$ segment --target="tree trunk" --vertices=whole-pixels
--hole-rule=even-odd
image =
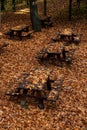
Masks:
[[[29,5],[29,0],[26,0],[26,4]]]
[[[12,0],[12,10],[15,11],[16,11],[15,6],[15,0]]]
[[[38,15],[38,10],[36,2],[36,0],[30,0],[30,16],[32,24],[32,29],[37,32],[40,31],[41,31],[41,22]]]
[[[69,20],[71,20],[72,14],[72,0],[69,0]]]
[[[80,0],[77,0],[77,5],[80,10]]]
[[[44,0],[44,14],[46,17],[47,13],[47,2],[48,1]]]
[[[1,11],[5,10],[5,0],[1,0]]]

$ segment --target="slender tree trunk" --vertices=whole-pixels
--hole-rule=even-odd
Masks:
[[[26,0],[26,4],[29,5],[29,0]]]
[[[44,0],[44,14],[46,17],[47,13],[47,0]]]
[[[69,0],[69,20],[71,20],[72,16],[72,0]]]
[[[80,10],[80,0],[77,0],[77,5]]]
[[[15,11],[16,10],[15,7],[15,0],[12,0],[12,10]]]
[[[5,0],[1,0],[1,11],[4,10],[5,10]]]
[[[32,28],[33,30],[39,32],[37,31],[41,31],[41,22],[38,15],[38,10],[36,2],[36,0],[30,0],[30,16],[32,24]]]

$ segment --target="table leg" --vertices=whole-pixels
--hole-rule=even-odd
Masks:
[[[28,27],[24,30],[27,32],[29,32],[29,27]]]
[[[22,39],[22,31],[18,31],[17,34],[17,35],[21,41]]]
[[[12,30],[10,34],[10,38],[14,38],[14,31]]]
[[[40,109],[44,109],[44,102],[42,101],[44,101],[42,97],[41,99],[41,91],[37,91],[38,102],[38,106]]]
[[[21,100],[20,103],[21,107],[26,108],[24,109],[28,109],[27,101],[26,96],[27,95],[22,95],[24,96],[21,96]]]
[[[43,99],[39,99],[39,103],[38,106],[40,109],[44,109],[44,104]]]

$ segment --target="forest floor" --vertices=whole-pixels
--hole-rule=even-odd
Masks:
[[[0,130],[55,130],[87,130],[87,17],[75,18],[74,17],[72,21],[68,21],[67,18],[68,15],[64,15],[58,17],[56,13],[54,18],[54,15],[53,10],[48,9],[48,14],[53,14],[52,21],[53,19],[54,26],[48,29],[44,29],[43,28],[41,32],[36,32],[33,34],[31,39],[23,39],[22,41],[16,40],[12,40],[5,37],[0,38],[0,42],[5,42],[9,43],[9,44],[0,55]],[[23,108],[22,107],[18,101],[10,101],[8,96],[6,96],[6,92],[7,92],[12,88],[14,84],[11,84],[12,81],[21,75],[22,72],[29,72],[31,69],[36,68],[41,68],[45,67],[44,65],[40,65],[35,57],[40,50],[49,43],[51,38],[56,34],[56,32],[60,31],[65,28],[73,28],[76,33],[78,33],[82,34],[81,42],[77,47],[76,45],[76,50],[74,54],[74,58],[73,63],[70,67],[63,66],[62,68],[58,66],[52,65],[46,66],[50,69],[53,69],[57,76],[61,75],[65,76],[63,84],[62,89],[59,95],[59,98],[56,103],[56,107],[54,104],[50,104],[49,102],[45,101],[45,108],[42,110],[38,108],[37,104],[35,104],[31,99],[30,103],[28,100],[28,107],[27,109]],[[29,21],[29,15],[28,13],[24,14],[8,13],[5,12],[2,16],[2,19],[0,31],[3,33],[11,27],[21,24],[31,24]],[[64,8],[67,2],[64,2],[64,4],[58,7]],[[54,7],[54,11],[56,10]]]

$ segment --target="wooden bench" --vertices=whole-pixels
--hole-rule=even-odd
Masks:
[[[72,34],[73,36],[72,42],[76,44],[77,45],[81,42],[81,38],[82,34]]]
[[[13,36],[13,31],[11,29],[8,31],[4,32],[4,35],[8,36],[10,38],[14,37]]]
[[[24,37],[31,38],[31,34],[35,32],[32,30],[23,35],[21,36]]]
[[[58,80],[60,81],[55,80],[51,85],[51,90],[47,98],[47,100],[51,101],[56,102],[59,96],[59,94],[61,90],[62,85],[64,80],[64,78],[60,79]]]
[[[59,96],[59,92],[57,90],[53,89],[54,90],[51,90],[47,98],[48,102],[49,101],[57,102],[55,101],[57,100]]]
[[[65,57],[64,59],[63,57],[63,62],[64,62],[68,65],[72,64],[73,58],[73,56],[75,49],[72,49],[72,50],[65,52],[67,53]]]

